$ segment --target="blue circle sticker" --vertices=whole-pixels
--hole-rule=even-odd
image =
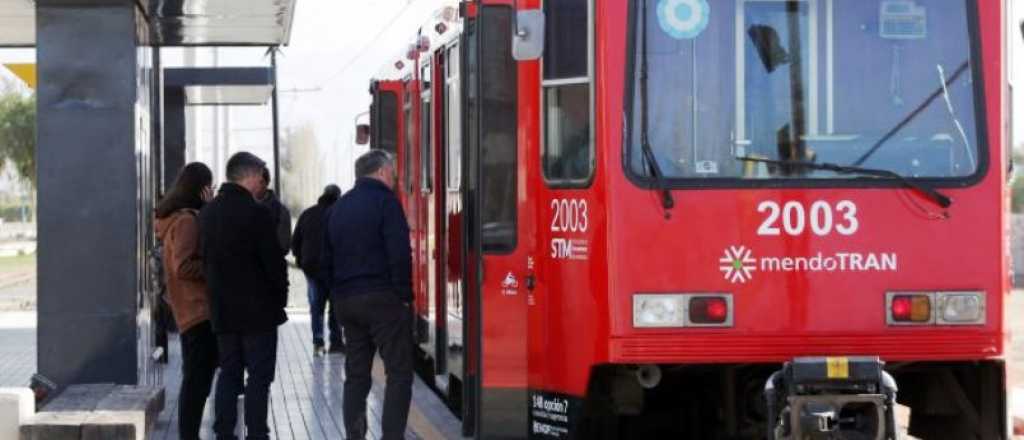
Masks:
[[[709,24],[710,7],[707,0],[660,0],[657,9],[657,15],[661,29],[670,36],[676,39],[691,39],[697,37]]]

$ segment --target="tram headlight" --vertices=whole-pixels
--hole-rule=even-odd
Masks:
[[[981,292],[940,292],[936,294],[936,301],[938,324],[953,325],[968,325],[985,324],[985,295]]]
[[[684,327],[686,322],[686,297],[682,295],[662,294],[638,294],[633,296],[633,326],[638,328],[677,327]]]

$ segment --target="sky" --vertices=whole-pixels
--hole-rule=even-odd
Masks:
[[[413,40],[417,29],[443,6],[453,4],[455,0],[298,0],[290,42],[279,57],[280,113],[283,133],[303,129],[312,129],[315,136],[323,180],[338,183],[345,187],[352,182],[351,163],[363,149],[353,144],[355,117],[369,108],[368,81],[383,67],[403,57],[405,49]],[[230,119],[230,150],[251,149],[262,155],[269,155],[271,140],[271,114],[269,106],[260,108],[232,109]],[[1012,0],[1009,18],[1011,80],[1018,84],[1014,104],[1024,104],[1024,47],[1017,24],[1024,19],[1024,0]],[[218,65],[268,65],[264,49],[225,48],[218,52]],[[33,50],[0,50],[0,62],[33,62]],[[172,66],[183,61],[184,57],[180,49],[164,50],[165,64]],[[1012,122],[1015,133],[1024,134],[1024,116]],[[210,62],[213,55],[208,50],[198,55],[200,61]],[[212,125],[207,124],[200,139],[212,138]],[[205,120],[212,118],[211,110],[200,117]]]
[[[455,1],[448,0],[298,0],[289,45],[282,48],[278,58],[279,72],[279,102],[282,134],[292,130],[312,129],[315,135],[324,181],[340,183],[344,188],[354,180],[351,170],[353,161],[365,148],[354,145],[354,129],[356,116],[367,111],[370,104],[369,81],[381,68],[404,56],[406,47],[413,41],[418,28],[432,17],[435,11]],[[248,149],[261,155],[269,155],[271,142],[271,115],[269,107],[231,109],[231,150]],[[227,48],[219,50],[218,65],[264,65],[269,63],[264,49]],[[165,61],[171,64],[184,61],[179,49],[165,54]],[[207,51],[198,57],[209,64],[211,55]],[[208,136],[211,129],[209,125],[203,131]]]
[[[322,161],[324,180],[349,185],[352,180],[351,164],[363,149],[353,144],[355,116],[369,109],[368,81],[384,66],[392,64],[405,54],[405,49],[414,39],[417,29],[445,5],[455,4],[455,0],[297,0],[290,42],[279,54],[279,76],[281,132],[311,127],[314,131]],[[254,150],[259,156],[269,156],[272,142],[270,106],[255,108],[234,108],[230,110],[230,152],[242,149]],[[218,51],[218,66],[257,66],[270,64],[263,48],[225,48]],[[34,50],[0,49],[0,62],[34,62]],[[164,49],[163,60],[166,67],[181,65],[184,60],[183,49]],[[199,150],[208,149],[203,139],[211,137],[212,124],[201,127]],[[196,56],[200,63],[212,65],[212,51],[202,48]],[[202,119],[212,119],[212,110],[202,110]],[[205,159],[211,155],[204,153],[198,157]],[[7,73],[0,69],[0,77]]]

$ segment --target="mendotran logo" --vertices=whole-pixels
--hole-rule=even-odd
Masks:
[[[898,272],[898,255],[892,252],[884,253],[838,252],[832,254],[818,253],[812,256],[784,257],[754,257],[752,250],[742,246],[731,246],[724,250],[724,255],[720,260],[720,270],[728,282],[742,284],[751,280],[755,272]]]
[[[751,279],[753,271],[756,270],[756,259],[752,257],[752,252],[744,246],[731,246],[725,250],[725,256],[720,261],[721,264],[720,269],[725,275],[726,279],[733,283],[744,283]]]

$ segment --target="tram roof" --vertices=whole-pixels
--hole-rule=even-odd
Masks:
[[[267,46],[288,45],[293,22],[296,0],[138,0],[134,3],[143,8],[156,24],[153,34],[156,43],[168,46]],[[0,47],[30,47],[36,44],[36,4],[40,2],[83,6],[111,4],[113,0],[0,0]]]
[[[410,45],[417,46],[421,37],[426,38],[427,48],[421,51],[421,54],[431,54],[443,47],[458,41],[463,30],[463,21],[458,15],[457,3],[451,3],[436,10],[432,17],[421,26],[418,33],[410,39]],[[407,57],[408,47],[404,47],[402,51],[396,54],[393,61],[385,63],[372,77],[379,80],[397,80],[401,81],[413,75],[412,71],[417,61]],[[396,66],[397,60],[402,62],[401,69]],[[421,59],[421,64],[425,61]]]

